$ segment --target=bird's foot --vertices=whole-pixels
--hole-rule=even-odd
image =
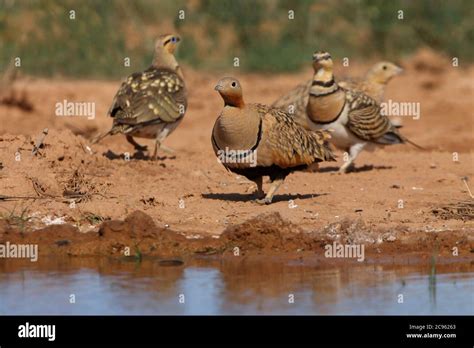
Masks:
[[[134,149],[139,152],[144,152],[148,150],[148,148],[145,144],[145,146],[141,145],[135,141],[133,137],[131,135],[127,134],[126,137],[127,141],[134,146]]]
[[[134,144],[134,149],[139,152],[144,152],[148,151],[148,146],[144,145],[142,145],[136,144],[135,146]]]
[[[263,205],[267,205],[271,204],[272,200],[272,198],[266,197],[261,199],[257,199],[254,201],[258,204]]]
[[[259,190],[255,190],[254,193],[256,197],[256,199],[260,199],[261,200],[265,198],[265,194],[264,192]]]
[[[347,165],[343,165],[339,168],[338,172],[341,174],[345,174],[350,172],[354,170],[355,167],[353,163],[351,163]]]
[[[161,144],[160,149],[169,154],[175,154],[176,152],[175,150],[164,145],[162,145]]]

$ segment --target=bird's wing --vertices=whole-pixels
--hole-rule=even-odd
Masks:
[[[109,111],[109,115],[114,118],[114,124],[119,125],[128,125],[132,126],[142,124],[159,122],[172,123],[183,117],[187,106],[186,89],[183,81],[175,72],[165,69],[157,69],[152,67],[141,73],[135,73],[129,76],[122,84],[114,99],[111,107]]]
[[[362,79],[358,78],[345,78],[344,80],[340,81],[338,81],[338,85],[343,88],[345,89],[352,90],[359,90],[364,87],[363,86],[364,83]]]
[[[281,109],[262,106],[259,111],[264,119],[264,128],[266,143],[272,153],[275,164],[284,167],[290,167],[322,161],[335,159],[329,147],[328,141],[330,134],[326,131],[308,131],[293,120],[293,118]]]
[[[347,101],[349,102],[348,121],[346,125],[350,131],[360,138],[369,141],[382,144],[387,144],[404,143],[398,131],[391,123],[388,117],[381,114],[381,109],[375,100],[364,94],[353,91],[347,91],[346,94]]]

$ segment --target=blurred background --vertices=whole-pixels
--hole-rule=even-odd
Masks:
[[[14,57],[21,57],[23,73],[40,76],[65,76],[85,78],[107,78],[123,76],[123,58],[129,56],[135,71],[150,65],[154,38],[163,32],[178,31],[185,39],[177,55],[180,61],[196,69],[211,70],[222,70],[232,65],[234,57],[240,57],[240,67],[246,71],[271,72],[295,71],[304,66],[315,49],[324,49],[339,57],[348,57],[360,60],[386,58],[393,60],[412,53],[420,47],[428,47],[449,57],[456,57],[465,62],[474,60],[474,0],[416,0],[377,1],[361,0],[313,1],[305,0],[172,0],[113,0],[109,1],[91,0],[0,0],[0,71],[4,71]],[[399,9],[403,11],[403,19],[397,19]],[[70,19],[70,10],[75,11],[75,20]],[[289,19],[289,10],[294,11],[294,20]],[[179,10],[184,10],[184,19],[179,18]]]

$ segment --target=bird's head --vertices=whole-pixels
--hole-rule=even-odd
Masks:
[[[179,36],[175,34],[166,34],[159,36],[155,43],[155,49],[154,56],[152,64],[155,68],[163,68],[170,69],[174,71],[184,80],[184,76],[174,55],[174,53],[178,45],[181,40]]]
[[[220,79],[214,89],[219,92],[224,101],[226,105],[238,107],[242,107],[244,106],[242,90],[241,86],[239,82],[236,78],[230,77],[225,77]]]
[[[181,40],[180,36],[175,34],[164,34],[166,35],[162,35],[156,40],[155,47],[155,52],[161,51],[165,50],[164,51],[173,55]]]
[[[327,71],[332,71],[333,65],[332,57],[331,56],[328,52],[322,51],[318,51],[314,53],[312,58],[313,62],[313,68],[315,72],[320,71],[318,70],[323,69]]]
[[[368,79],[374,82],[385,84],[391,79],[396,76],[402,73],[403,69],[395,64],[390,62],[383,61],[376,64],[370,69],[367,75]]]

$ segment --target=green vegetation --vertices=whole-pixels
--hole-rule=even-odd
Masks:
[[[82,216],[89,224],[94,225],[100,224],[106,220],[105,218],[97,214],[91,212],[87,212],[83,214],[82,215]]]
[[[21,57],[23,71],[29,74],[52,76],[97,77],[119,78],[150,65],[154,37],[174,29],[184,37],[183,43],[178,53],[179,59],[196,68],[229,70],[233,68],[233,57],[239,57],[241,68],[247,71],[264,71],[273,72],[295,70],[306,64],[314,49],[329,50],[334,56],[372,59],[387,57],[394,59],[412,52],[421,46],[429,46],[450,56],[459,57],[461,61],[474,61],[474,2],[470,0],[419,0],[415,1],[401,0],[388,1],[362,0],[311,1],[307,0],[159,0],[108,0],[0,0],[0,72],[16,57]],[[124,57],[130,57],[132,67],[124,67]],[[178,18],[179,10],[185,10],[185,20]],[[289,19],[289,11],[294,11],[294,19]],[[70,18],[71,10],[75,11],[75,19]],[[399,10],[403,10],[403,20],[399,18]]]
[[[25,229],[28,223],[31,221],[32,217],[30,214],[29,206],[21,207],[18,213],[16,204],[11,210],[6,213],[0,214],[0,219],[5,219],[9,225],[17,227],[22,233],[25,232]]]

